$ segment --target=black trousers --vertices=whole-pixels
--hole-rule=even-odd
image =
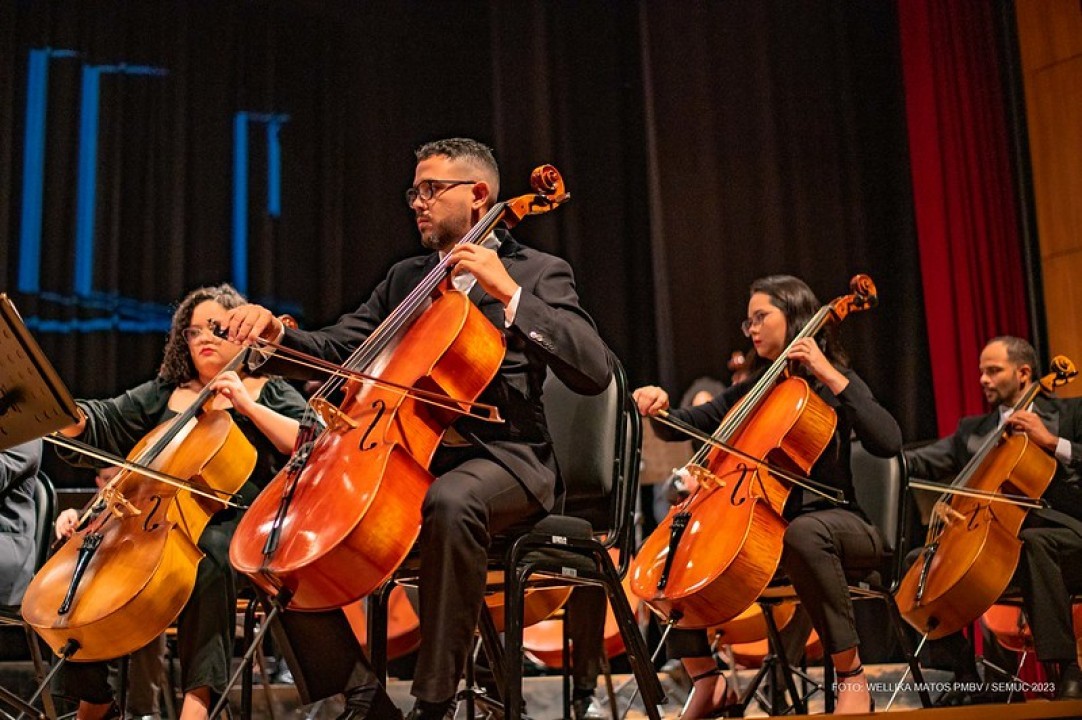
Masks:
[[[784,536],[781,566],[788,576],[827,652],[833,654],[858,646],[859,640],[854,619],[854,611],[848,588],[848,581],[858,579],[878,567],[882,559],[883,545],[879,531],[858,514],[845,509],[834,508],[804,513],[790,521]]]
[[[486,588],[488,551],[492,535],[545,512],[530,493],[505,468],[487,457],[463,457],[443,452],[441,465],[433,469],[451,466],[432,483],[423,501],[419,551],[420,645],[411,693],[420,700],[439,703],[454,696],[469,655]],[[374,680],[374,674],[340,611],[323,613],[285,613],[282,617],[282,636],[277,638],[289,658],[304,700],[310,702]],[[327,649],[326,640],[333,639],[334,649]]]
[[[204,686],[210,687],[213,693],[221,693],[227,684],[235,630],[236,588],[235,576],[228,560],[228,546],[239,518],[233,513],[224,512],[214,517],[201,536],[197,546],[206,554],[199,564],[192,594],[177,619],[177,651],[181,672],[181,688],[185,692]],[[103,662],[67,662],[60,670],[56,678],[56,693],[67,697],[99,704],[109,702],[114,696],[108,681],[109,663]],[[158,639],[151,644],[156,647]]]
[[[604,637],[607,603],[607,598],[604,588],[584,585],[574,588],[565,606],[568,639],[571,643],[571,673],[575,690],[582,694],[588,691],[592,693],[597,684],[597,678],[603,672]]]
[[[307,705],[353,688],[374,684],[376,677],[349,623],[341,609],[321,612],[305,612],[287,611],[279,614],[270,629],[276,644],[292,672],[302,705]]]
[[[781,564],[828,653],[833,654],[856,646],[860,643],[855,625],[853,605],[847,588],[850,579],[856,579],[877,568],[882,558],[883,546],[878,530],[856,513],[839,508],[807,512],[790,521],[784,535]],[[674,631],[669,634],[668,650],[671,657],[697,657],[711,654],[704,631]]]
[[[1076,660],[1076,646],[1072,620],[1071,595],[1082,591],[1082,537],[1072,530],[1058,525],[1048,524],[1024,528],[1021,532],[1022,552],[1015,578],[1022,592],[1024,606],[1032,629],[1038,658],[1045,662],[1063,662]]]
[[[422,526],[419,541],[420,554],[419,583],[421,641],[412,692],[419,699],[436,703],[451,698],[455,693],[470,651],[486,588],[488,550],[493,535],[531,517],[544,515],[544,511],[523,485],[498,463],[487,458],[477,457],[465,461],[437,478],[426,494],[422,509]]]

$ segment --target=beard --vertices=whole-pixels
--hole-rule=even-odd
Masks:
[[[430,224],[425,230],[420,233],[422,246],[429,250],[438,251],[448,251],[463,237],[468,233],[472,226],[467,219],[464,223],[442,224]]]
[[[444,250],[445,241],[441,233],[438,233],[435,229],[431,229],[421,234],[421,242],[422,246],[429,250],[436,251]]]

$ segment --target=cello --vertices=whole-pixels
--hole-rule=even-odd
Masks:
[[[465,294],[451,287],[449,256],[442,259],[352,354],[344,366],[344,400],[336,407],[325,398],[342,384],[336,377],[328,381],[309,405],[324,418],[326,429],[308,441],[251,506],[240,523],[230,546],[230,563],[273,597],[287,596],[294,610],[322,610],[340,607],[368,595],[391,576],[413,546],[420,529],[422,500],[433,479],[427,468],[449,425],[462,413],[471,414],[476,399],[498,373],[505,351],[505,335],[483,316]],[[458,243],[481,244],[499,221],[511,226],[527,215],[546,213],[569,198],[559,174],[553,166],[541,166],[530,177],[535,193],[496,203]],[[483,420],[500,421],[494,407]]]
[[[902,616],[929,639],[937,639],[960,630],[989,609],[1005,590],[1017,566],[1022,547],[1018,535],[1029,508],[1041,508],[1040,499],[1056,472],[1057,460],[1030,441],[1026,433],[1010,434],[1003,419],[938,500],[922,551],[899,584],[895,597]],[[1072,379],[1077,373],[1071,360],[1059,355],[1052,361],[1051,372],[1029,386],[1012,408],[1015,412],[1029,407],[1040,392],[1050,393]]]
[[[213,393],[208,384],[186,410],[155,428],[131,450],[128,461],[118,461],[123,469],[99,493],[101,511],[85,521],[33,578],[25,594],[21,610],[24,619],[57,654],[78,661],[106,660],[131,654],[161,634],[180,613],[194,588],[197,566],[204,556],[196,544],[213,515],[232,503],[224,499],[233,496],[244,484],[256,465],[256,451],[225,410],[202,410]],[[111,462],[110,457],[76,441],[49,436],[49,441]],[[239,368],[246,353],[241,352],[223,371]]]
[[[755,601],[774,575],[780,561],[785,523],[782,513],[792,483],[819,492],[796,473],[807,474],[830,441],[838,421],[834,412],[801,377],[787,376],[787,347],[741,400],[727,414],[713,435],[702,434],[703,447],[683,469],[697,480],[698,488],[674,508],[643,544],[630,566],[632,591],[677,627],[694,629],[719,625],[734,618]],[[844,319],[849,313],[875,306],[875,287],[868,275],[856,275],[850,282],[851,293],[821,307],[792,341],[814,336],[827,325]],[[678,427],[694,434],[694,428]]]

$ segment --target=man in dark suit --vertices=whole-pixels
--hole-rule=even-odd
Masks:
[[[36,532],[35,485],[42,455],[42,444],[39,439],[10,448],[0,453],[0,605],[18,605],[35,571],[36,545]]]
[[[1053,399],[1039,395],[1030,408],[1010,411],[1036,377],[1038,364],[1035,349],[1023,339],[1006,336],[991,339],[980,355],[980,382],[992,410],[989,414],[962,418],[955,433],[934,443],[905,453],[911,477],[941,480],[957,474],[974,455],[982,443],[1004,420],[1013,431],[1026,433],[1032,442],[1057,459],[1057,469],[1044,497],[1051,510],[1031,511],[1020,536],[1023,546],[1015,580],[1021,589],[1039,660],[1053,665],[1058,677],[1057,698],[1082,698],[1082,675],[1077,662],[1070,603],[1071,593],[1082,591],[1082,488],[1078,487],[1082,465],[1082,401],[1075,399]],[[977,679],[971,648],[957,637],[943,640],[952,644],[957,674],[965,681]],[[956,693],[950,699],[965,701],[964,693]]]
[[[231,340],[249,343],[262,338],[336,362],[345,361],[445,254],[450,254],[455,288],[464,291],[506,339],[507,351],[497,375],[478,400],[496,405],[507,422],[496,425],[465,417],[454,423],[429,467],[436,478],[424,498],[420,538],[420,613],[422,638],[412,692],[418,701],[409,717],[419,720],[449,716],[454,710],[454,695],[466,661],[485,590],[486,552],[492,535],[517,523],[549,512],[561,489],[541,401],[541,387],[548,367],[570,388],[587,395],[602,392],[611,380],[612,358],[589,317],[580,307],[570,266],[561,259],[521,245],[507,231],[495,230],[481,244],[457,244],[497,200],[500,173],[489,148],[473,140],[455,139],[426,144],[418,150],[414,181],[406,193],[424,246],[434,252],[397,263],[364,304],[329,327],[312,332],[285,329],[267,309],[251,305],[232,310],[226,326]],[[378,689],[374,700],[357,691],[346,695],[351,717],[377,717],[375,707],[384,703]],[[298,369],[272,357],[265,369],[297,377]],[[356,669],[349,682],[372,688],[362,671]]]

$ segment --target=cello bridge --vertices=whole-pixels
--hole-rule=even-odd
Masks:
[[[688,465],[685,469],[692,478],[694,478],[698,485],[705,490],[712,491],[726,486],[726,483],[708,469],[698,465]]]
[[[340,429],[344,425],[348,426],[352,429],[356,429],[360,426],[355,420],[343,412],[336,406],[323,398],[317,398],[310,401],[310,404],[319,415],[326,425],[328,430],[333,431]]]
[[[103,492],[104,498],[107,504],[109,511],[118,519],[135,516],[142,514],[141,510],[130,502],[119,490],[113,488]]]

